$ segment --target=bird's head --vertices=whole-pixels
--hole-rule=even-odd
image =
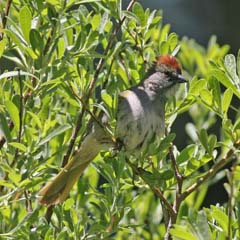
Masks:
[[[187,81],[181,74],[181,66],[180,64],[174,56],[168,55],[163,55],[156,58],[149,72],[148,77],[144,82],[145,87],[152,91],[157,92],[163,93],[168,97],[174,94],[175,94],[176,91],[178,87],[178,83],[186,83]]]

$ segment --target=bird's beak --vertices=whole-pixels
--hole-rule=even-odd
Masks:
[[[188,82],[181,74],[177,74],[176,79],[178,83],[184,83]]]

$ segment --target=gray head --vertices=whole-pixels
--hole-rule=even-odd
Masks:
[[[145,88],[156,93],[157,94],[163,95],[168,98],[169,97],[174,94],[178,88],[178,83],[185,83],[187,82],[185,78],[181,75],[181,66],[180,64],[175,57],[168,55],[165,55],[157,57],[153,65],[149,71],[148,74],[149,77],[143,81],[143,84]]]

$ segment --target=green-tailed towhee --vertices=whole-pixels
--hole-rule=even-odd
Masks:
[[[116,138],[124,148],[127,155],[133,155],[137,156],[141,153],[147,151],[148,145],[152,142],[159,142],[164,133],[165,127],[165,103],[170,96],[173,96],[178,88],[178,83],[185,83],[186,81],[181,74],[181,67],[175,57],[168,55],[164,55],[157,58],[149,70],[145,79],[140,82],[140,84],[122,92],[119,96],[116,127]],[[86,136],[77,152],[63,169],[48,183],[40,190],[39,194],[41,203],[49,206],[60,203],[66,199],[71,188],[88,165],[98,154],[102,150],[106,150],[115,145],[112,139],[97,122],[95,122],[90,133]]]

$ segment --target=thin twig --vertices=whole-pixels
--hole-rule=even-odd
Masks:
[[[43,51],[43,55],[46,55],[49,49],[55,32],[55,30],[53,26],[50,30],[49,36],[48,37]]]
[[[5,10],[2,17],[2,29],[5,29],[7,22],[7,17],[9,14],[10,9],[12,1],[13,0],[7,0],[5,6]],[[3,31],[1,34],[0,32],[0,40],[2,40],[4,35]]]
[[[162,192],[159,188],[155,186],[155,187],[152,188],[151,186],[151,188],[156,195],[157,196],[159,197],[161,201],[162,201],[169,211],[170,212],[170,216],[172,216],[176,215],[176,213],[171,205],[164,196]]]
[[[180,172],[177,164],[176,159],[173,152],[173,146],[171,143],[171,146],[169,148],[169,153],[172,163],[172,164],[174,171],[177,182],[178,188],[177,190],[178,194],[181,194],[183,181],[183,177]]]
[[[234,154],[234,150],[232,149],[230,149],[227,153],[225,157],[224,157],[210,168],[204,176],[199,178],[196,182],[187,188],[181,195],[182,200],[183,200],[188,196],[200,186],[210,178],[213,176],[223,167],[231,160]]]
[[[151,189],[156,195],[165,205],[169,211],[171,216],[176,214],[173,209],[172,207],[164,196],[161,190],[156,186],[152,186],[144,180],[142,173],[138,167],[132,163],[127,159],[126,160],[126,161],[128,164],[132,169],[134,173],[135,174],[143,179],[144,181]]]
[[[26,201],[25,203],[26,207],[28,213],[31,213],[33,211],[31,197],[30,199],[28,193],[25,189],[24,194]]]
[[[54,205],[48,207],[46,212],[45,217],[48,223],[50,223],[53,212]]]

